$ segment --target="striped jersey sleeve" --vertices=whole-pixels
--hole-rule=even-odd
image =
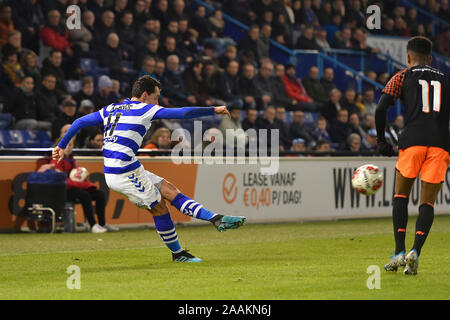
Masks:
[[[382,93],[390,95],[397,99],[401,96],[403,84],[404,82],[407,69],[405,69],[400,71],[391,78],[385,87],[382,91]]]

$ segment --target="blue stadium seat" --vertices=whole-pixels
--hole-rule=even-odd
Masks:
[[[0,113],[0,130],[9,129],[11,125],[12,121],[12,115],[8,113]]]
[[[315,112],[304,112],[304,122],[307,124],[314,124],[316,123],[319,116],[319,113]]]
[[[53,143],[48,133],[44,131],[20,130],[0,130],[0,144],[5,148],[46,148],[51,147]]]

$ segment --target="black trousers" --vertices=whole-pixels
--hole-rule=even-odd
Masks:
[[[85,217],[91,227],[96,224],[94,213],[94,209],[91,201],[95,201],[95,212],[97,215],[99,225],[104,226],[105,224],[105,195],[103,191],[97,189],[93,191],[89,191],[84,189],[68,189],[67,193],[67,197],[68,201],[79,201],[82,205]]]

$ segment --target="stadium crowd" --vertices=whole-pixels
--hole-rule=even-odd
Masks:
[[[366,87],[361,93],[350,87],[342,92],[335,87],[333,68],[326,68],[320,79],[318,66],[311,66],[307,77],[299,79],[294,65],[277,64],[269,58],[269,39],[274,40],[290,48],[322,50],[330,47],[376,53],[377,49],[367,46],[368,31],[365,27],[365,7],[374,3],[384,6],[382,28],[374,33],[405,36],[424,35],[435,40],[437,51],[449,57],[450,30],[432,38],[430,25],[416,23],[417,10],[406,8],[395,1],[339,0],[253,0],[205,1],[217,9],[209,14],[205,7],[188,0],[9,0],[0,0],[0,44],[1,48],[0,91],[1,114],[12,114],[12,121],[6,128],[16,129],[47,130],[54,141],[77,118],[129,96],[131,82],[141,75],[150,75],[160,80],[163,86],[160,104],[167,107],[225,105],[230,107],[231,115],[216,126],[222,133],[227,129],[280,129],[280,150],[315,151],[345,150],[355,152],[376,150],[374,88]],[[142,148],[166,149],[171,147],[170,131],[182,125],[174,121],[157,121],[149,133]],[[251,27],[238,44],[226,36],[223,12]],[[100,148],[102,144],[102,127],[84,129],[77,137],[75,147]],[[432,1],[419,0],[418,5],[449,22],[448,0]],[[81,8],[81,24],[79,28],[67,28],[67,7],[74,4]],[[394,143],[403,126],[403,117],[399,115],[387,130],[387,134]],[[368,70],[366,76],[385,85],[391,75]]]

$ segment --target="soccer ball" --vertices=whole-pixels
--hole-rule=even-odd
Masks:
[[[367,164],[360,167],[354,171],[352,178],[352,185],[354,189],[358,192],[367,196],[370,196],[376,193],[381,187],[383,183],[383,175],[380,171],[378,167],[372,164]]]
[[[69,178],[74,181],[81,182],[86,180],[89,174],[86,168],[82,167],[79,167],[72,169],[70,173]]]

